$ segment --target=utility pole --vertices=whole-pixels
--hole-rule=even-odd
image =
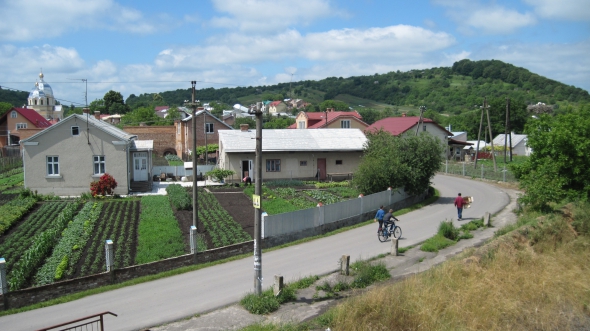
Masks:
[[[487,116],[488,128],[490,139],[491,146],[491,150],[494,167],[494,172],[498,171],[497,170],[497,166],[495,157],[493,141],[493,137],[490,119],[489,114],[489,107],[487,104],[487,100],[488,99],[484,98],[484,108],[486,112]]]
[[[256,295],[262,295],[261,249],[261,208],[260,202],[255,209],[254,249],[254,286]],[[256,158],[255,165],[256,163],[255,184],[255,197],[257,197],[259,202],[262,192],[262,113],[262,102],[257,102],[254,113],[256,117]]]
[[[421,106],[419,107],[420,113],[419,120],[417,124],[416,137],[419,133],[420,124],[423,123],[423,114],[426,108],[425,106]]]
[[[512,155],[512,145],[511,134],[511,130],[510,125],[511,127],[510,118],[510,98],[507,98],[507,115],[506,124],[508,135],[510,150],[509,148],[510,162],[514,161],[513,160]]]
[[[207,124],[206,119],[207,111],[204,111],[203,113],[204,123],[204,127],[205,145],[205,164],[208,165],[208,154],[207,135]]]
[[[480,106],[481,110],[480,124],[479,126],[478,137],[476,151],[474,164],[474,168],[477,169],[478,151],[479,153],[480,145],[480,138],[482,127],[483,117],[484,113],[484,109],[481,107]],[[484,132],[484,136],[485,138],[485,134]],[[484,104],[485,106],[485,101]]]
[[[192,152],[193,174],[193,226],[197,227],[198,200],[197,199],[197,154],[196,152],[197,148],[196,146],[197,142],[196,135],[196,116],[197,108],[200,104],[198,100],[195,102],[195,93],[196,81],[191,81],[192,89],[192,101],[189,103],[185,103],[186,106],[192,107]]]
[[[505,130],[504,149],[504,162],[506,165],[507,161],[507,138],[509,131],[509,127],[508,129],[509,123],[509,106],[510,102],[509,98],[506,98],[506,115]]]

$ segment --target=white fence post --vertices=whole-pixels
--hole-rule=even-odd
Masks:
[[[105,254],[106,266],[107,272],[110,272],[114,270],[114,251],[113,244],[112,240],[106,240],[105,245]]]
[[[5,295],[8,291],[7,281],[6,274],[6,265],[5,260],[4,258],[0,258],[0,294]]]
[[[191,254],[197,254],[197,229],[194,225],[190,227],[190,250]]]

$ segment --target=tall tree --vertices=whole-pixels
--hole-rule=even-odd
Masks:
[[[0,116],[4,115],[7,112],[11,109],[13,108],[12,104],[5,102],[0,102]]]
[[[121,93],[116,91],[110,90],[103,96],[105,110],[104,108],[105,113],[110,114],[124,114],[128,112],[128,107],[125,105],[123,97]]]

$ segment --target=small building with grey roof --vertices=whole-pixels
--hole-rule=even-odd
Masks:
[[[361,129],[332,129],[310,130],[270,129],[262,129],[262,181],[286,179],[297,179],[301,180],[312,179],[326,180],[338,177],[346,177],[351,178],[359,165],[367,139]],[[255,164],[256,130],[243,125],[240,130],[219,130],[219,168],[233,170],[236,174],[226,180],[236,182],[247,176],[255,180]]]
[[[73,114],[65,119],[30,137],[21,141],[23,152],[24,186],[43,195],[53,193],[60,196],[77,196],[90,191],[90,182],[97,181],[103,174],[107,173],[114,177],[118,185],[113,193],[124,195],[131,193],[134,187],[143,187],[137,190],[151,190],[152,176],[151,172],[153,141],[149,140],[137,140],[137,135],[130,134],[112,125],[87,114]]]

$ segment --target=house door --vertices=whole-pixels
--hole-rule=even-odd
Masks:
[[[147,158],[147,152],[139,152],[133,154],[133,162],[134,166],[133,179],[135,181],[147,181],[148,179]]]
[[[318,158],[317,160],[317,164],[318,170],[317,168],[318,173],[315,175],[318,176],[319,181],[320,180],[325,180],[326,178],[326,159],[324,158]]]
[[[253,168],[253,161],[251,160],[242,160],[242,175],[241,179],[249,175],[253,182],[254,181],[255,173],[254,169]]]

